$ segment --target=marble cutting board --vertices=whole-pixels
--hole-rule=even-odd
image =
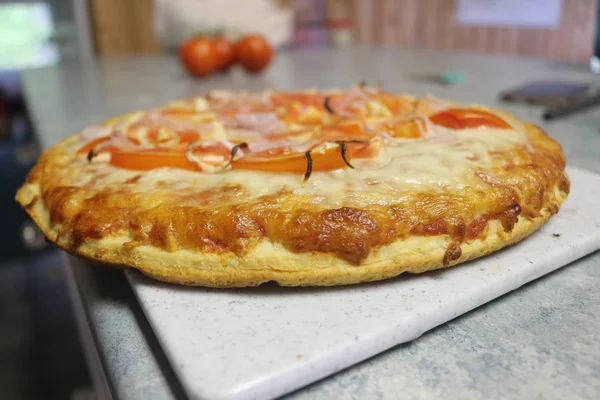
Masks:
[[[437,326],[600,248],[600,213],[597,208],[600,197],[600,175],[569,167],[572,184],[571,194],[559,213],[544,227],[528,239],[502,251],[457,267],[415,276],[406,275],[386,281],[345,287],[323,288],[282,288],[271,284],[256,288],[225,290],[183,287],[156,282],[130,269],[126,274],[151,325],[184,388],[191,399],[255,399],[273,398],[289,392],[341,370],[398,344],[416,339],[425,332]]]

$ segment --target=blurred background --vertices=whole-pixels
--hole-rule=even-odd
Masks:
[[[61,254],[46,243],[42,235],[15,203],[13,195],[40,154],[40,147],[21,85],[21,74],[23,70],[59,64],[84,63],[108,57],[126,57],[173,52],[184,40],[197,33],[218,30],[233,38],[248,32],[261,33],[279,51],[302,48],[353,46],[382,46],[440,51],[462,51],[537,58],[583,65],[600,70],[598,59],[598,2],[594,0],[312,0],[74,0],[14,1],[0,0],[0,202],[3,222],[0,228],[0,399],[43,399],[93,398],[88,374],[64,281]],[[47,93],[47,101],[52,102],[53,93]]]

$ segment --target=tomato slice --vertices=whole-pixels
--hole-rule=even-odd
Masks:
[[[384,122],[377,125],[375,127],[378,131],[382,131],[395,138],[417,138],[421,137],[421,125],[423,122],[417,119],[411,120],[404,120],[393,123]]]
[[[501,118],[491,113],[485,111],[472,109],[449,109],[435,114],[430,117],[431,123],[451,129],[459,129],[485,127],[505,129],[510,129],[511,127],[508,123]]]
[[[390,131],[390,135],[397,138],[417,138],[421,137],[421,127],[422,121],[415,119],[414,120],[397,123],[392,125]]]
[[[381,148],[381,141],[372,141],[374,142],[362,143],[347,143],[348,153],[350,154],[350,158],[372,158],[378,156]]]
[[[145,171],[165,167],[177,168],[194,171],[201,171],[200,167],[195,163],[188,160],[185,153],[166,150],[154,149],[146,151],[116,151],[111,156],[110,165],[124,169]],[[231,163],[233,169],[253,170],[271,172],[282,172],[305,173],[307,168],[307,159],[305,153],[295,153],[281,156],[255,155],[250,154],[246,157],[236,160]],[[332,147],[324,150],[311,152],[312,166],[312,171],[324,171],[338,169],[346,167],[345,161],[341,157],[341,147]],[[350,160],[353,155],[353,151],[348,151],[345,159]]]
[[[294,153],[286,156],[266,158],[253,157],[251,152],[246,157],[233,161],[231,165],[233,169],[258,170],[256,171],[277,172],[306,173],[307,168],[307,158],[305,153]],[[312,171],[325,171],[339,169],[347,167],[342,157],[340,146],[335,147],[330,147],[322,151],[317,151],[311,152],[312,164]],[[349,162],[351,158],[350,151],[346,154],[346,158]]]
[[[375,95],[374,98],[375,100],[380,102],[388,108],[393,115],[404,115],[409,112],[413,110],[415,105],[415,101],[403,96],[399,96],[395,94],[384,92],[382,92]]]
[[[272,94],[271,98],[271,102],[277,107],[290,107],[293,103],[297,103],[303,106],[307,106],[311,105],[316,107],[320,109],[324,109],[324,104],[325,96],[320,93],[287,92],[278,92]]]
[[[180,145],[173,147],[163,148],[128,150],[117,150],[112,152],[110,164],[120,168],[134,170],[141,170],[145,171],[164,167],[168,167],[184,169],[196,171],[201,171],[201,168],[195,163],[188,160],[186,156],[187,145]],[[194,149],[193,154],[201,154],[221,156],[223,160],[228,160],[230,156],[230,150],[220,143],[203,146],[199,146]]]
[[[106,142],[111,138],[107,136],[108,137],[102,137],[91,141],[82,147],[77,151],[77,154],[87,154],[93,149],[100,144]]]
[[[184,153],[162,152],[154,150],[152,151],[119,151],[115,152],[111,155],[110,164],[116,167],[124,169],[146,171],[163,167],[169,167],[197,171],[201,171],[200,167],[187,159]]]
[[[363,123],[358,120],[345,119],[337,122],[322,129],[325,134],[329,132],[340,132],[346,134],[348,139],[356,138],[356,136],[364,133],[365,131]]]
[[[285,92],[280,92],[272,94],[271,101],[275,107],[285,107],[288,111],[296,109],[299,107],[303,109],[307,107],[312,106],[321,111],[325,111],[325,99],[329,97],[329,103],[331,107],[338,111],[340,101],[347,102],[347,93],[337,93],[327,96],[322,93]]]
[[[192,108],[179,108],[181,107],[175,108],[176,107],[172,108],[167,108],[160,111],[161,115],[169,116],[184,117],[182,118],[198,115],[196,114],[200,113]]]
[[[327,95],[319,93],[286,92],[284,93],[274,93],[271,98],[272,103],[277,107],[284,110],[282,118],[286,122],[304,125],[316,125],[330,120],[339,118],[341,113],[350,113],[356,115],[365,115],[364,99],[351,93],[344,92]],[[325,100],[328,99],[328,107],[325,107]]]
[[[177,136],[180,144],[191,143],[200,139],[200,135],[198,131],[190,130],[181,131],[175,132],[174,136],[166,139],[159,139],[159,129],[151,129],[148,133],[148,139],[150,143],[159,143],[172,140]]]
[[[198,140],[200,136],[198,132],[190,130],[186,131],[177,132],[176,135],[179,138],[178,147],[182,145],[191,143]],[[77,154],[87,154],[97,146],[110,140],[111,139],[109,136],[103,137],[93,140],[82,147],[77,152]],[[159,144],[166,141],[169,141],[173,138],[169,138],[166,140],[159,139],[157,129],[153,129],[148,132],[148,139],[150,143]],[[116,146],[107,146],[102,149],[100,153],[117,151],[120,149]],[[129,138],[134,143],[139,144],[137,140]]]
[[[282,117],[283,121],[300,125],[313,126],[322,123],[325,115],[325,112],[318,106],[312,105],[304,106],[298,103],[292,103],[288,108],[287,106],[285,113]]]

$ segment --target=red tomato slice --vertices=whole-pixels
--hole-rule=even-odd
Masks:
[[[359,115],[363,115],[365,111],[365,107],[361,106],[357,108],[356,101],[364,103],[362,99],[347,93],[337,93],[327,96],[321,93],[314,93],[289,92],[285,93],[276,93],[272,95],[272,103],[277,107],[283,108],[285,111],[282,119],[287,122],[305,125],[316,125],[332,119],[333,118],[338,118],[340,113],[344,112]],[[324,107],[326,98],[328,99],[328,107]],[[320,113],[314,112],[315,107]]]
[[[348,140],[367,140],[375,136],[364,131],[363,124],[355,120],[343,120],[327,127],[323,127],[319,129],[314,127],[308,127],[292,131],[279,132],[275,134],[269,135],[269,140],[275,141],[278,140],[289,140],[308,141],[312,139],[321,138],[325,141]]]
[[[284,157],[289,155],[293,153],[292,149],[288,147],[278,147],[258,152],[254,152],[250,153],[249,157],[256,159],[264,159],[276,157]]]
[[[194,116],[198,114],[198,112],[192,108],[167,108],[160,111],[161,114],[167,116],[172,116],[185,117]]]
[[[241,113],[268,113],[273,112],[272,107],[261,104],[251,104],[249,103],[241,105],[236,103],[230,104],[216,105],[211,108],[211,111],[217,114],[222,117],[227,118],[235,117],[237,115]]]
[[[197,164],[188,160],[186,154],[187,145],[180,145],[175,147],[138,150],[116,150],[111,154],[110,164],[119,168],[135,170],[142,170],[146,171],[158,168],[167,167],[177,168],[198,171],[202,170]],[[220,144],[212,144],[205,146],[199,146],[194,149],[193,154],[209,154],[222,156],[224,160],[228,160],[230,156],[230,150]]]
[[[98,145],[107,141],[111,138],[109,137],[100,137],[102,138],[95,139],[88,143],[78,150],[77,154],[87,154]]]
[[[413,110],[415,105],[415,101],[405,97],[399,96],[395,94],[385,92],[381,92],[374,96],[374,100],[379,101],[388,108],[393,115],[404,115]]]
[[[116,151],[111,155],[110,164],[116,167],[124,169],[146,171],[163,167],[169,167],[197,171],[201,171],[200,167],[186,158],[185,153],[165,152],[154,151]]]
[[[384,122],[380,124],[375,127],[378,131],[382,131],[395,138],[417,138],[421,137],[421,129],[420,125],[423,122],[416,119],[409,120],[399,121],[394,123],[390,123]]]
[[[200,167],[186,158],[185,153],[166,151],[152,150],[148,151],[117,151],[112,154],[110,164],[119,168],[145,171],[163,167],[169,167],[195,171],[201,171]],[[240,169],[273,172],[281,172],[304,173],[307,167],[307,159],[305,153],[296,153],[275,157],[271,155],[261,154],[251,154],[239,160],[235,160],[231,163],[232,169]],[[337,147],[332,147],[322,151],[311,152],[313,162],[312,171],[323,171],[344,168],[346,165],[341,156],[341,149]],[[353,154],[352,150],[347,152],[346,158],[350,160]]]
[[[308,126],[312,126],[317,125],[323,123],[323,117],[325,116],[325,112],[316,106],[311,105],[310,108],[302,105],[298,103],[294,103],[287,107],[284,114],[282,114],[282,118],[284,122],[291,123]]]
[[[252,156],[251,152],[246,157],[236,160],[231,163],[232,169],[237,169],[254,170],[270,172],[282,172],[305,173],[307,169],[307,159],[305,153],[294,153],[286,156],[271,158],[260,158]],[[341,155],[341,148],[338,146],[319,151],[311,152],[312,164],[312,171],[325,171],[339,169],[346,167]],[[351,155],[349,151],[345,156],[350,161]]]
[[[362,143],[347,143],[348,153],[350,154],[350,158],[372,158],[378,156],[381,148],[381,141],[372,141],[374,142]]]
[[[199,138],[199,133],[195,131],[183,131],[176,133],[179,138],[179,145],[188,144],[198,140]],[[77,154],[87,154],[93,149],[97,146],[101,144],[110,140],[110,137],[103,137],[91,141],[77,151]],[[148,132],[148,138],[150,143],[158,144],[165,141],[158,139],[158,130],[154,129]],[[116,146],[107,146],[102,149],[101,153],[118,151],[120,149]],[[139,144],[137,140],[129,138],[134,143]]]
[[[314,106],[320,110],[325,110],[325,99],[328,97],[330,106],[335,109],[341,101],[348,102],[348,94],[343,92],[341,93],[337,93],[327,96],[322,93],[285,92],[272,93],[271,100],[276,107],[290,107],[293,103],[305,106]]]
[[[501,118],[491,113],[485,111],[472,109],[449,109],[433,115],[430,118],[431,122],[437,125],[452,129],[459,129],[483,127],[506,129],[510,129],[511,127],[508,123]]]
[[[271,102],[277,107],[289,107],[294,103],[298,103],[304,106],[312,105],[322,110],[324,107],[325,96],[320,93],[313,93],[291,92],[278,92],[272,94],[271,98]]]
[[[191,143],[200,139],[200,135],[197,131],[189,130],[184,131],[179,131],[174,134],[179,138],[179,143]],[[174,138],[162,139],[158,139],[158,135],[159,129],[151,129],[148,133],[148,140],[152,143],[159,143],[172,140]]]
[[[342,120],[327,127],[322,129],[323,132],[328,132],[333,131],[345,133],[349,139],[353,137],[364,133],[364,124],[357,120],[351,120],[345,119],[347,120]]]

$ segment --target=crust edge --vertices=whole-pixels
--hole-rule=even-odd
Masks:
[[[150,246],[128,248],[122,245],[129,240],[126,236],[87,241],[76,248],[71,247],[68,233],[61,235],[58,226],[51,226],[48,211],[41,201],[35,201],[37,185],[31,184],[21,188],[17,194],[17,199],[41,229],[48,239],[63,249],[86,259],[119,267],[130,266],[157,280],[185,285],[223,288],[256,286],[273,280],[282,286],[323,286],[346,285],[387,279],[405,273],[418,273],[448,267],[478,258],[520,241],[542,227],[568,196],[561,192],[551,204],[547,204],[538,217],[531,219],[520,217],[512,230],[507,233],[497,221],[490,221],[486,237],[461,244],[461,256],[445,265],[443,261],[452,239],[448,235],[430,236],[413,236],[407,239],[400,239],[375,251],[358,267],[332,254],[315,252],[299,253],[291,252],[279,244],[265,239],[255,248],[243,257],[228,253],[197,253],[185,250],[170,252]]]

